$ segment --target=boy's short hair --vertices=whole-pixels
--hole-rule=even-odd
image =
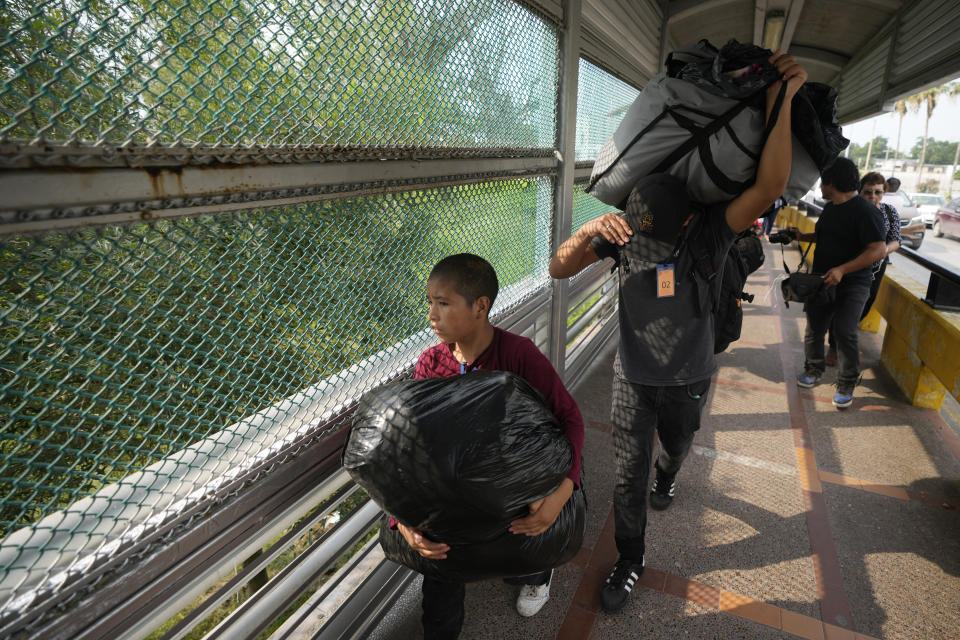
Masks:
[[[899,190],[901,183],[900,179],[895,177],[891,177],[887,179],[886,184],[887,190],[891,192],[895,192]]]
[[[822,171],[821,176],[822,183],[833,187],[843,193],[851,192],[859,190],[859,172],[856,164],[848,158],[842,157],[838,157],[834,162]]]
[[[870,172],[862,176],[859,189],[862,191],[864,187],[868,185],[881,184],[886,188],[886,180],[883,175],[878,172]]]
[[[443,258],[432,269],[429,278],[441,277],[450,281],[455,291],[465,299],[468,305],[472,305],[476,299],[485,296],[489,299],[491,309],[497,295],[499,287],[496,273],[493,267],[484,258],[468,253],[460,253]]]

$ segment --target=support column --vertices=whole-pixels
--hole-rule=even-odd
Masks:
[[[552,253],[571,235],[574,186],[576,123],[581,21],[581,0],[563,0],[564,16],[559,35],[560,80],[559,85],[556,152],[559,162],[553,210],[553,230]],[[552,283],[551,328],[549,358],[561,377],[565,378],[565,362],[567,335],[566,327],[568,311],[568,280],[556,280]]]

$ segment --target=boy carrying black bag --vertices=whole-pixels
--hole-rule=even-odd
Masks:
[[[550,529],[575,490],[579,490],[584,429],[583,420],[577,405],[548,360],[530,340],[492,326],[488,316],[498,291],[497,276],[492,266],[480,256],[464,253],[443,258],[433,269],[428,279],[426,295],[430,306],[428,316],[431,327],[440,340],[440,344],[425,351],[416,365],[415,378],[453,377],[477,370],[506,371],[522,377],[538,390],[562,426],[573,451],[573,463],[557,490],[529,505],[529,514],[510,523],[509,531],[514,535],[537,536]],[[424,638],[428,640],[452,640],[458,637],[464,620],[465,585],[424,576],[422,589]],[[512,580],[523,585],[517,601],[517,611],[524,616],[534,615],[548,600],[552,569],[543,573]],[[448,545],[430,540],[421,533],[400,523],[394,523],[407,543],[424,558],[443,560],[451,549]]]

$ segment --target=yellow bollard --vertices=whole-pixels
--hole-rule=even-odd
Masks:
[[[876,333],[880,331],[882,316],[877,310],[875,305],[873,305],[867,315],[859,324],[859,329],[865,331]]]

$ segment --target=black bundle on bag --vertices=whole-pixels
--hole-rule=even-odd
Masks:
[[[760,91],[779,79],[779,74],[774,65],[768,61],[773,52],[758,46],[731,39],[719,49],[704,39],[695,44],[669,53],[665,64],[667,76],[687,81],[712,94],[739,100],[752,97],[753,106],[760,109],[764,108],[764,97]]]
[[[402,381],[374,389],[362,397],[344,453],[344,468],[389,515],[452,548],[444,560],[427,560],[411,549],[398,531],[382,526],[380,540],[387,557],[432,577],[461,582],[508,576],[528,575],[556,567],[572,558],[581,547],[586,519],[583,492],[576,490],[551,528],[537,537],[510,534],[509,522],[528,514],[528,504],[556,490],[572,465],[572,449],[563,431],[537,391],[525,380],[507,372],[477,371],[457,377]]]
[[[671,52],[667,58],[664,72],[652,78],[629,108],[616,130],[599,151],[586,192],[605,203],[623,209],[632,186],[643,176],[666,172],[683,180],[692,200],[703,203],[726,202],[738,196],[753,183],[764,143],[776,120],[765,121],[766,88],[778,80],[780,74],[769,60],[773,53],[760,47],[731,40],[718,49],[705,40]],[[788,201],[796,202],[815,182],[821,170],[827,167],[848,144],[837,121],[836,91],[826,85],[808,82],[793,96],[791,126],[793,137],[791,172],[784,194]]]
[[[792,105],[792,130],[796,137],[821,171],[829,166],[849,144],[849,140],[843,136],[838,120],[837,109],[837,91],[832,87],[823,83],[808,82],[803,85],[794,98]]]

